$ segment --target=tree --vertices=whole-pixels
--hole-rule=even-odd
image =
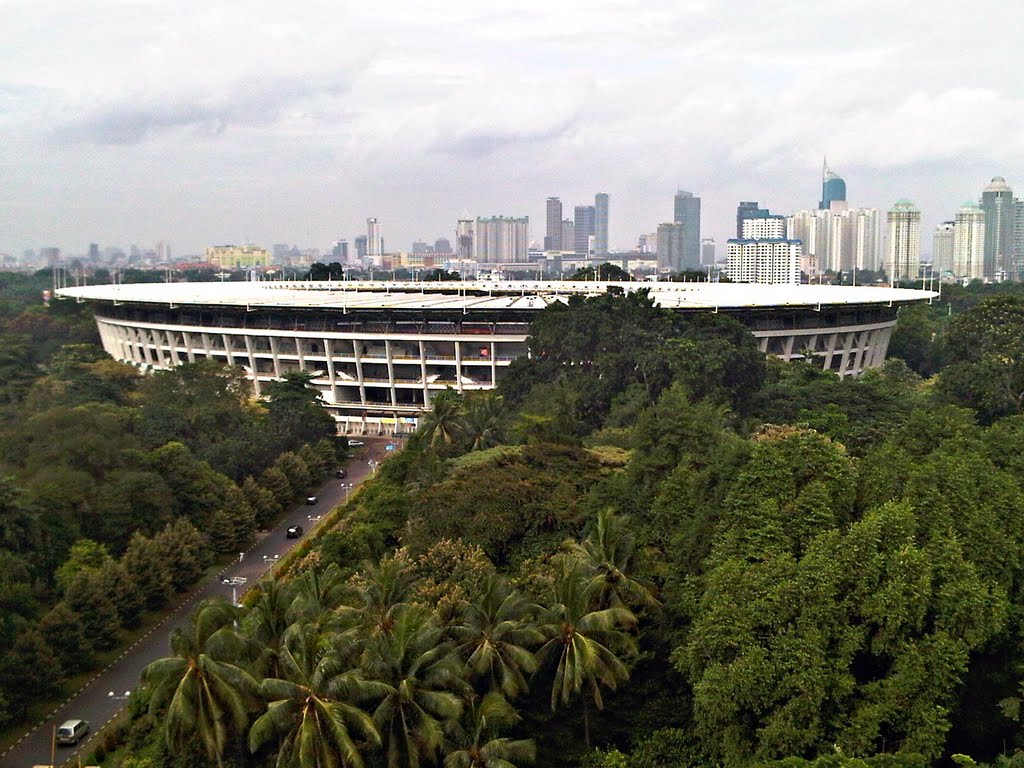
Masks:
[[[990,423],[1000,417],[1024,412],[1024,299],[1004,295],[987,299],[976,307],[952,318],[944,338],[945,348],[950,362],[939,377],[938,389],[955,402],[974,409],[983,423]]]
[[[40,618],[38,628],[45,641],[57,656],[62,669],[73,671],[88,669],[92,663],[92,650],[91,645],[85,635],[81,617],[64,602],[60,601]]]
[[[55,575],[55,579],[59,588],[66,592],[86,572],[97,572],[112,559],[105,546],[89,539],[80,539],[72,546],[67,559],[58,569]]]
[[[506,419],[506,414],[501,396],[495,390],[485,392],[471,393],[465,397],[465,412],[461,422],[461,441],[471,451],[482,450],[500,444]]]
[[[82,618],[84,632],[93,647],[99,650],[107,650],[115,646],[119,636],[119,631],[122,623],[117,606],[102,572],[83,571],[68,586],[64,594],[64,598],[70,608]]]
[[[260,696],[267,701],[267,711],[254,722],[249,733],[249,748],[254,752],[273,738],[279,739],[277,766],[332,768],[336,766],[363,766],[363,758],[353,732],[373,745],[380,745],[380,736],[372,718],[355,703],[381,691],[382,686],[362,679],[345,665],[343,655],[336,646],[336,638],[322,635],[317,624],[298,623],[289,628],[279,659],[279,676],[265,679],[259,685]]]
[[[469,713],[469,724],[457,748],[448,753],[444,761],[445,768],[515,768],[526,763],[532,763],[537,755],[533,740],[516,740],[496,736],[502,729],[515,724],[520,719],[513,708],[498,692],[490,692],[475,702]]]
[[[555,667],[550,700],[552,710],[569,705],[583,690],[585,739],[589,749],[591,742],[588,704],[591,699],[598,708],[603,708],[602,686],[614,689],[629,678],[629,671],[617,653],[636,653],[635,642],[624,630],[636,626],[635,616],[626,608],[594,609],[594,597],[590,583],[580,561],[573,557],[561,556],[552,595],[554,602],[541,617],[540,629],[546,640],[537,653],[539,665]]]
[[[635,572],[638,556],[635,537],[628,531],[628,519],[617,516],[607,507],[598,512],[595,528],[583,543],[574,545],[575,554],[592,570],[591,587],[598,605],[605,607],[634,609],[658,607],[659,603],[653,594],[653,585],[639,577]]]
[[[208,757],[220,766],[229,738],[245,732],[257,687],[256,680],[237,663],[242,656],[243,642],[231,625],[239,618],[239,611],[221,599],[204,601],[190,617],[189,626],[173,631],[170,641],[172,656],[153,662],[142,673],[142,682],[150,691],[150,714],[155,715],[167,707],[163,719],[166,743],[169,749],[179,749],[195,739],[200,741]]]
[[[370,639],[363,657],[362,668],[365,676],[384,685],[385,693],[373,711],[373,720],[382,738],[388,768],[418,768],[423,761],[432,762],[441,748],[446,733],[453,729],[463,710],[460,694],[467,689],[450,644],[445,642],[442,629],[433,615],[424,609],[413,606],[404,606],[398,611],[392,631],[378,634]]]
[[[171,582],[177,592],[183,592],[198,580],[210,560],[209,543],[189,521],[180,519],[166,525],[153,539],[168,567]]]
[[[458,645],[457,651],[472,676],[486,681],[490,691],[499,691],[510,700],[528,689],[527,677],[537,670],[537,662],[530,649],[540,645],[545,638],[534,621],[541,609],[509,587],[507,580],[494,573],[486,578],[480,598],[464,607],[461,623],[451,629]]]
[[[449,389],[435,395],[431,399],[431,410],[421,419],[420,432],[422,438],[433,448],[437,448],[451,445],[456,439],[463,428],[462,421],[460,397],[453,391]]]
[[[271,491],[259,485],[252,476],[247,476],[241,487],[242,493],[255,514],[255,522],[259,529],[266,529],[281,510],[280,505]]]
[[[169,565],[162,548],[156,541],[147,538],[136,532],[129,543],[121,562],[134,581],[144,600],[145,607],[149,610],[156,611],[163,607],[169,598],[173,589]]]
[[[25,627],[19,633],[11,649],[3,654],[0,664],[0,689],[6,697],[10,711],[23,719],[27,716],[29,705],[38,697],[52,696],[59,692],[64,672],[57,658],[38,630],[33,627]]]

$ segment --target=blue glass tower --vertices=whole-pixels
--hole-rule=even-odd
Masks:
[[[822,198],[819,204],[819,209],[828,211],[833,201],[846,201],[846,188],[845,181],[828,167],[826,159],[823,165],[822,194]]]

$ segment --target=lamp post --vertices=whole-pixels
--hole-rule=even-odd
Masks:
[[[223,579],[223,584],[231,586],[232,594],[232,605],[238,608],[237,591],[238,587],[245,585],[247,581],[246,577],[235,576],[233,577]]]

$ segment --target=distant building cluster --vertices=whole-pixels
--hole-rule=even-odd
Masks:
[[[338,265],[357,274],[442,269],[469,277],[559,277],[573,274],[577,269],[610,261],[639,278],[680,276],[685,280],[702,279],[757,283],[857,282],[889,283],[935,277],[958,282],[1024,280],[1024,200],[1015,198],[1011,187],[1002,176],[994,177],[977,200],[965,202],[951,217],[934,228],[930,258],[922,249],[922,212],[910,201],[902,198],[886,210],[848,202],[846,181],[825,162],[822,167],[821,192],[816,206],[784,213],[773,212],[759,200],[744,200],[737,204],[735,235],[719,247],[714,238],[702,237],[702,199],[694,192],[677,188],[672,201],[671,218],[641,233],[631,248],[612,248],[609,237],[611,194],[599,191],[583,204],[565,205],[557,195],[545,200],[543,236],[533,240],[528,216],[498,214],[482,216],[464,212],[445,236],[415,239],[407,250],[385,242],[385,222],[374,216],[365,218],[365,230],[351,239],[340,237],[323,250],[275,242],[269,251],[252,243],[210,246],[204,254],[173,258],[171,245],[163,239],[150,248],[133,245],[127,251],[90,242],[87,255],[69,256],[53,246],[25,252],[19,260],[0,253],[0,264],[32,268],[77,266],[278,271],[282,269],[303,270],[318,262]]]

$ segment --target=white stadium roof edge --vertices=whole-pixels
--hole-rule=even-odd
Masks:
[[[904,304],[930,300],[939,295],[932,291],[869,286],[781,285],[730,283],[527,281],[501,282],[401,282],[341,281],[285,282],[259,281],[251,282],[165,283],[118,284],[70,287],[56,290],[59,297],[102,302],[261,308],[452,310],[540,309],[555,301],[566,302],[570,294],[599,295],[611,288],[626,291],[646,290],[657,305],[667,308],[690,309],[758,309],[876,304]]]

